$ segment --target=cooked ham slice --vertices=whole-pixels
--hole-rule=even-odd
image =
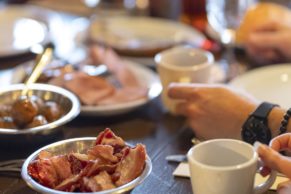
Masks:
[[[136,144],[138,145],[134,148],[130,149],[128,154],[121,161],[118,165],[115,172],[118,176],[119,174],[119,179],[114,183],[118,186],[119,186],[123,185],[133,180],[139,176],[142,172],[144,168],[145,164],[146,156],[146,152],[145,147],[141,144]]]
[[[148,91],[148,89],[140,87],[125,87],[120,89],[119,89],[112,95],[106,98],[102,99],[98,102],[98,105],[106,105],[122,103],[135,101],[141,99],[146,98]]]
[[[76,94],[85,105],[93,105],[97,104],[100,100],[109,96],[113,94],[115,90],[115,88],[108,82],[104,79],[100,77],[98,77],[90,76],[84,73],[80,72],[76,72],[72,74],[72,78],[70,79],[65,81],[64,86],[71,91]]]
[[[101,46],[96,45],[92,45],[89,50],[89,54],[92,59],[93,64],[98,64],[103,63],[101,64],[106,64],[109,70],[114,74],[121,84],[122,86],[133,87],[141,87],[139,82],[135,75],[132,72],[126,65],[124,60],[121,59],[113,50],[109,48],[105,48]]]

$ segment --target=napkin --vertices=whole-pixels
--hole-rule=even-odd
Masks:
[[[183,177],[190,177],[190,173],[188,163],[184,162],[183,162],[181,163],[180,163],[173,173],[174,176]],[[277,176],[276,180],[270,189],[272,190],[276,190],[278,184],[280,183],[288,180],[288,178],[280,176]],[[255,179],[255,185],[258,185],[264,182],[267,178],[268,177],[263,177],[258,173],[257,172]]]

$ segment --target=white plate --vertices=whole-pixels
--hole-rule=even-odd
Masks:
[[[152,18],[148,17],[129,17],[123,16],[121,17],[109,17],[101,20],[97,19],[94,20],[89,28],[89,32],[90,36],[93,40],[104,42],[109,45],[120,50],[132,50],[132,52],[144,51],[153,49],[157,49],[175,45],[181,43],[186,43],[197,46],[201,46],[205,39],[204,35],[193,28],[187,25],[177,22],[165,19]]]
[[[25,5],[11,5],[7,6],[0,6],[0,30],[1,28],[0,37],[0,57],[4,57],[16,55],[25,53],[29,51],[33,46],[39,45],[43,45],[49,43],[50,39],[49,28],[49,20],[53,17],[53,12],[45,9],[33,6]]]
[[[129,112],[144,105],[161,94],[162,88],[158,75],[155,72],[144,66],[130,61],[125,61],[125,65],[130,69],[138,80],[138,81],[143,87],[148,88],[148,94],[146,98],[139,99],[134,101],[124,103],[108,105],[88,106],[81,106],[81,115],[92,116],[109,116],[116,115]],[[22,65],[15,68],[13,74],[8,74],[12,77],[5,79],[10,80],[13,84],[21,82],[25,76],[25,69],[34,64],[31,62]]]
[[[117,104],[108,105],[88,106],[82,106],[81,109],[81,114],[84,115],[90,115],[94,116],[98,115],[107,116],[120,114],[129,112],[133,110],[146,104],[146,103],[160,95],[162,88],[160,81],[157,74],[151,70],[145,67],[140,65],[133,62],[128,61],[124,64],[126,64],[136,77],[141,85],[149,89],[148,92],[147,98],[145,98],[129,102]]]
[[[255,69],[245,73],[232,80],[230,83],[230,85],[243,90],[249,93],[255,97],[260,100],[266,101],[279,104],[282,108],[291,108],[291,64],[281,64],[277,65],[267,66]]]

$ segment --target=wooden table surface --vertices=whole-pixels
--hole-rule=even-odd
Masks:
[[[122,137],[128,142],[133,144],[142,143],[146,145],[148,154],[152,161],[153,165],[152,173],[143,183],[134,189],[131,193],[140,194],[179,194],[192,194],[190,179],[175,177],[172,174],[177,165],[176,163],[168,163],[165,159],[166,156],[172,154],[185,154],[191,146],[191,139],[194,135],[191,129],[185,127],[185,118],[172,116],[164,111],[159,97],[145,106],[131,113],[107,118],[103,117],[84,117],[80,116],[67,125],[57,134],[49,138],[43,140],[44,142],[36,145],[32,145],[28,141],[26,145],[13,145],[12,141],[9,146],[0,145],[0,160],[17,159],[26,157],[40,146],[62,139],[77,137],[95,136],[106,127],[110,127],[118,135]],[[19,174],[0,174],[0,194],[33,194],[37,193],[29,188],[19,176]],[[275,194],[271,191],[265,194]]]

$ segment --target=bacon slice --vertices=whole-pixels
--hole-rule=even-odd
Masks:
[[[81,172],[81,170],[85,168],[85,167],[89,162],[89,160],[88,155],[84,154],[76,153],[71,153],[70,155],[69,153],[68,159],[71,165],[71,170],[73,174],[77,174]]]
[[[142,172],[144,168],[145,164],[146,156],[146,152],[145,147],[141,144],[136,144],[138,145],[134,148],[129,150],[129,152],[124,158],[118,165],[115,172],[119,175],[119,179],[114,183],[118,186],[119,186],[123,185],[133,180],[139,176]]]
[[[125,145],[125,143],[123,139],[117,136],[108,128],[105,129],[105,130],[98,135],[96,141],[96,145],[100,144],[104,145],[108,145],[112,146],[117,149],[118,148],[123,148]]]
[[[94,160],[98,160],[100,164],[101,163],[104,164],[109,164],[116,163],[120,160],[114,154],[113,156],[114,150],[115,149],[111,146],[107,145],[95,145],[95,146],[91,148],[87,151],[88,157],[89,159]]]
[[[48,187],[53,188],[61,182],[66,179],[70,177],[72,174],[70,167],[71,167],[67,156],[63,155],[59,156],[56,156],[48,158],[40,159],[37,160],[29,166],[28,171],[31,176],[36,179],[42,184]]]
[[[28,168],[28,172],[30,176],[44,186],[58,190],[70,192],[92,192],[110,189],[123,185],[133,180],[141,174],[144,169],[146,157],[146,152],[145,148],[142,144],[138,144],[135,148],[131,148],[125,144],[122,138],[117,136],[108,128],[97,136],[95,145],[87,150],[87,153],[83,154],[79,153],[70,153],[66,155],[61,155],[55,156],[51,153],[47,151],[40,152],[37,159],[29,164]]]
[[[53,154],[52,153],[45,150],[42,150],[38,155],[38,159],[47,159],[53,157]]]
[[[76,174],[78,175],[71,176],[71,177],[66,179],[54,188],[54,189],[62,191],[72,192],[77,189],[80,188],[79,179],[80,181],[81,177],[80,174]]]
[[[83,187],[82,190],[88,192],[95,192],[105,190],[112,189],[116,187],[113,182],[112,183],[111,177],[106,171],[102,171],[97,175],[91,178],[84,177],[82,181],[84,182],[82,183]]]

